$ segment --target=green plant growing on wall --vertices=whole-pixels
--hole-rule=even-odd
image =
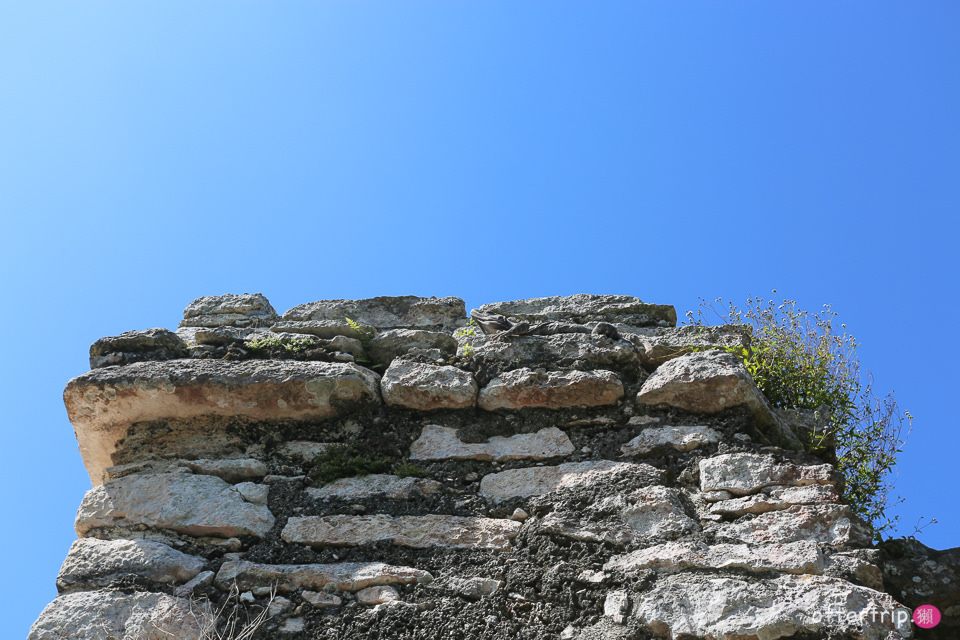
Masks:
[[[395,464],[392,469],[392,473],[397,476],[403,478],[409,477],[420,478],[426,478],[430,473],[425,469],[406,459]]]
[[[837,314],[827,305],[817,314],[798,309],[795,300],[767,300],[758,297],[749,299],[743,310],[730,303],[720,311],[713,304],[724,304],[719,298],[713,303],[702,301],[697,313],[687,312],[688,323],[706,327],[707,316],[713,313],[724,323],[743,324],[751,329],[751,346],[746,349],[727,349],[741,357],[758,386],[773,406],[782,409],[798,409],[825,412],[828,417],[822,432],[815,434],[812,449],[825,444],[836,446],[838,469],[845,478],[844,495],[853,510],[872,523],[878,540],[896,524],[897,517],[891,518],[887,512],[892,484],[890,477],[908,434],[912,416],[898,407],[892,392],[881,398],[874,395],[871,376],[862,374],[856,352],[858,344],[841,323],[839,333],[833,328]]]
[[[273,350],[281,350],[293,354],[300,353],[308,349],[313,345],[313,341],[308,338],[288,338],[273,335],[245,341],[244,346],[248,349],[254,352]]]
[[[329,447],[314,459],[314,468],[310,475],[311,480],[318,484],[325,484],[341,478],[378,473],[388,473],[395,462],[388,456],[378,456],[363,449],[358,443],[336,445]]]

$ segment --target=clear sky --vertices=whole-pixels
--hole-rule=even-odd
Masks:
[[[776,290],[811,310],[829,302],[861,343],[862,365],[916,417],[898,472],[904,535],[920,517],[939,519],[918,537],[934,548],[960,546],[960,436],[954,404],[959,379],[950,340],[958,314],[957,222],[960,188],[960,4],[954,2],[510,2],[177,2],[31,2],[0,3],[0,271],[7,308],[1,317],[5,365],[0,370],[5,523],[0,532],[6,574],[0,608],[4,637],[20,638],[55,593],[54,578],[72,539],[74,513],[89,484],[60,395],[67,380],[87,370],[87,346],[101,336],[158,326],[176,329],[183,307],[197,296],[262,291],[279,311],[313,300],[407,294],[463,297],[468,309],[490,301],[583,292],[628,294],[676,306],[681,316],[703,297],[737,301]]]

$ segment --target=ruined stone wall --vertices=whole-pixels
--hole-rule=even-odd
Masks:
[[[256,638],[409,639],[846,638],[910,638],[911,626],[893,620],[901,605],[885,592],[878,551],[870,548],[871,532],[842,501],[842,481],[831,465],[803,451],[804,417],[773,411],[736,358],[717,347],[747,345],[750,337],[741,327],[677,328],[675,309],[625,296],[575,296],[485,304],[477,317],[505,316],[501,332],[488,335],[468,319],[462,299],[405,297],[323,301],[297,306],[280,316],[260,294],[200,298],[188,306],[179,330],[150,329],[99,340],[90,348],[92,370],[70,381],[63,396],[92,484],[76,515],[77,535],[57,579],[60,596],[44,610],[28,638],[153,640],[238,637],[246,624]]]

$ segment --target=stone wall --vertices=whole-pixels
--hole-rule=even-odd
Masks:
[[[526,639],[727,638],[910,638],[911,624],[894,624],[900,606],[884,589],[879,552],[870,547],[871,531],[842,501],[842,480],[829,464],[803,451],[804,421],[772,410],[737,359],[718,347],[747,345],[750,335],[741,327],[677,328],[674,307],[648,304],[632,297],[583,295],[494,303],[477,309],[480,318],[507,317],[498,334],[468,320],[462,299],[403,297],[319,301],[279,314],[258,294],[203,297],[189,304],[177,332],[157,328],[99,340],[90,349],[92,371],[69,381],[63,396],[93,486],[79,506],[75,541],[56,580],[60,594],[34,624],[29,640],[230,638],[250,624],[254,638]]]

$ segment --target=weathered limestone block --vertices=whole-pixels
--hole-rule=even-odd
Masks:
[[[117,336],[100,338],[90,348],[90,363],[91,369],[115,365],[120,365],[149,360],[167,360],[188,357],[186,343],[175,333],[159,327],[142,331],[128,331]]]
[[[163,543],[144,540],[99,540],[92,537],[74,541],[61,567],[57,580],[59,592],[65,592],[80,588],[89,588],[103,586],[121,575],[134,574],[159,583],[184,583],[194,578],[206,563],[205,559],[180,552]]]
[[[488,314],[498,314],[517,319],[532,322],[543,322],[556,321],[583,324],[595,322],[605,322],[633,327],[656,326],[675,326],[677,319],[675,308],[671,305],[660,305],[644,303],[635,297],[622,295],[605,295],[577,294],[570,296],[558,296],[489,303],[483,305],[476,310]]]
[[[756,514],[786,509],[793,505],[825,503],[835,503],[839,501],[839,496],[832,485],[812,485],[793,487],[785,487],[777,486],[764,488],[760,493],[739,498],[728,499],[717,502],[711,507],[710,512],[717,515],[737,517],[751,513]]]
[[[371,474],[363,476],[343,478],[319,488],[307,488],[306,492],[311,498],[322,499],[358,500],[375,496],[393,499],[406,499],[426,496],[434,493],[440,489],[442,485],[438,482],[424,478],[407,477],[403,478],[394,475],[380,474]]]
[[[628,593],[621,590],[617,590],[608,593],[605,599],[604,606],[604,615],[612,618],[613,621],[618,624],[623,624],[630,609],[630,603]]]
[[[410,460],[468,460],[501,461],[521,459],[541,460],[554,457],[566,456],[574,452],[575,448],[567,435],[561,430],[555,427],[546,428],[532,434],[519,434],[507,437],[493,436],[485,443],[465,443],[459,440],[456,429],[434,425],[424,426],[421,436],[411,445]]]
[[[209,296],[198,298],[188,305],[184,311],[184,317],[179,327],[209,327],[230,326],[243,328],[266,327],[276,321],[278,315],[269,302],[261,293],[240,295],[228,294],[217,296]]]
[[[455,409],[475,407],[479,388],[472,374],[452,366],[440,366],[396,359],[385,372],[381,382],[381,389],[384,401],[388,405],[423,411],[438,409]]]
[[[622,495],[615,496],[605,499],[610,503],[619,506],[620,517],[634,533],[634,538],[650,540],[670,539],[699,529],[698,523],[687,515],[678,490],[658,485],[654,485],[637,490],[624,499]]]
[[[910,636],[908,610],[904,619],[904,636],[900,634],[891,618],[900,605],[888,595],[831,577],[785,575],[769,580],[749,580],[738,577],[718,577],[705,575],[679,574],[658,581],[653,589],[637,594],[630,615],[654,634],[665,637],[734,638],[741,640],[769,640],[788,637],[804,632],[822,637],[844,634],[864,640],[891,640]]]
[[[557,409],[575,407],[588,407],[612,405],[624,396],[623,384],[614,373],[607,371],[591,371],[547,372],[522,368],[503,373],[500,377],[494,379],[480,391],[479,405],[483,410],[538,408]]]
[[[249,458],[244,459],[233,459],[211,460],[204,459],[184,461],[183,464],[197,474],[217,476],[230,483],[236,483],[251,480],[261,479],[269,473],[269,467],[262,461]]]
[[[662,572],[675,572],[690,569],[742,569],[753,572],[777,571],[795,574],[823,574],[825,561],[817,544],[808,540],[794,543],[751,546],[740,544],[721,544],[710,546],[702,542],[669,542],[611,558],[604,566],[604,570],[630,572],[646,569],[652,569]]]
[[[722,525],[718,531],[720,537],[740,541],[751,544],[762,544],[783,543],[810,540],[823,544],[836,545],[868,546],[872,539],[872,532],[869,526],[854,515],[848,506],[836,504],[823,504],[821,505],[797,505],[784,510],[764,513],[752,519],[744,519]]]
[[[438,515],[393,517],[388,515],[356,516],[325,516],[291,517],[281,535],[283,541],[314,546],[352,546],[390,540],[394,545],[416,548],[441,547],[463,549],[488,549],[498,551],[510,550],[510,540],[516,536],[521,526],[517,521],[499,519]]]
[[[266,505],[268,502],[269,490],[269,486],[263,484],[259,484],[251,482],[242,482],[234,485],[234,489],[240,494],[244,501],[255,504]]]
[[[831,465],[802,465],[778,463],[773,456],[747,453],[735,453],[718,455],[699,462],[701,491],[724,490],[739,496],[755,493],[770,485],[783,485],[802,486],[816,484],[836,485],[843,480]]]
[[[404,355],[415,349],[437,349],[442,353],[449,356],[455,355],[457,348],[457,341],[450,333],[412,329],[390,329],[377,334],[370,342],[368,355],[373,362],[388,366],[399,356]]]
[[[672,359],[690,353],[694,350],[703,351],[711,349],[744,348],[750,345],[751,339],[749,327],[742,325],[724,325],[720,326],[687,326],[671,328],[641,329],[636,333],[624,335],[637,347],[642,365],[650,371]]]
[[[458,298],[423,298],[415,296],[384,297],[356,300],[326,300],[300,305],[287,311],[273,329],[296,333],[308,333],[323,338],[330,338],[341,335],[357,338],[362,337],[345,319],[379,330],[396,328],[449,329],[466,316],[464,302]]]
[[[243,535],[264,536],[274,526],[274,517],[266,506],[249,503],[228,483],[217,477],[184,473],[133,474],[106,483],[89,490],[81,503],[75,522],[77,534],[82,537],[93,528],[142,525],[158,529],[166,529],[194,536],[216,536],[228,538]]]
[[[582,541],[597,542],[602,541],[617,545],[623,545],[632,541],[645,542],[671,539],[699,530],[697,522],[687,516],[677,490],[661,486],[653,486],[640,489],[628,495],[619,494],[610,496],[591,506],[588,511],[617,514],[603,521],[586,523],[577,515],[551,513],[542,520],[541,529],[547,533],[563,536]]]
[[[636,371],[640,364],[640,358],[636,349],[630,342],[623,340],[613,340],[599,335],[579,333],[571,333],[542,336],[537,335],[515,336],[505,339],[484,335],[477,328],[474,335],[462,334],[456,337],[460,347],[459,354],[463,355],[472,350],[473,356],[487,361],[496,362],[506,369],[519,367],[568,368],[588,371],[598,369],[618,371]],[[469,343],[470,349],[465,348]]]
[[[223,564],[215,579],[215,585],[222,590],[227,590],[235,583],[241,591],[275,586],[280,593],[294,592],[301,588],[320,591],[327,587],[340,591],[353,592],[373,586],[395,584],[426,583],[433,581],[433,577],[429,572],[410,567],[397,566],[381,563],[350,563],[283,565],[260,564],[247,561],[228,561]]]
[[[514,469],[486,475],[480,482],[480,494],[495,502],[502,501],[517,497],[527,497],[545,494],[554,491],[578,486],[595,482],[607,476],[618,474],[642,475],[652,481],[656,481],[661,477],[662,473],[650,465],[598,460],[549,466]]]
[[[358,591],[356,595],[358,603],[364,605],[377,605],[396,601],[400,599],[399,593],[392,586],[374,586]]]
[[[639,435],[621,447],[622,454],[628,456],[647,455],[657,450],[665,447],[685,452],[690,451],[711,444],[718,443],[722,438],[722,434],[712,428],[704,426],[666,426],[646,429]]]
[[[764,428],[774,444],[794,448],[800,448],[799,442],[786,426],[780,422],[738,357],[729,353],[715,350],[688,354],[675,358],[660,366],[644,383],[637,396],[637,402],[642,405],[669,405],[691,413],[714,414],[731,407],[746,405],[751,411],[757,424]]]
[[[875,564],[862,559],[851,553],[835,553],[827,559],[826,567],[824,573],[826,575],[845,579],[879,591],[884,591],[883,577],[881,569]]]
[[[282,455],[303,462],[310,463],[332,446],[338,446],[334,443],[322,443],[306,441],[288,441],[277,447],[277,452]]]
[[[493,595],[504,585],[504,581],[490,578],[476,577],[463,578],[455,577],[449,580],[450,588],[468,600],[476,600]]]
[[[95,370],[71,380],[64,391],[64,400],[70,420],[75,429],[86,468],[95,486],[105,480],[104,469],[114,465],[111,456],[134,422],[166,419],[194,419],[206,416],[239,416],[260,420],[317,420],[337,415],[351,406],[379,402],[379,375],[353,364],[266,360],[237,362],[217,360],[174,360],[165,362],[147,362]]]
[[[127,593],[102,590],[69,593],[58,597],[44,609],[31,629],[27,640],[168,640],[173,637],[179,640],[204,640],[203,630],[212,613],[202,604],[160,593]]]
[[[311,605],[318,608],[325,608],[339,606],[342,604],[341,598],[335,595],[323,592],[309,591],[303,591],[300,595],[301,599]]]

